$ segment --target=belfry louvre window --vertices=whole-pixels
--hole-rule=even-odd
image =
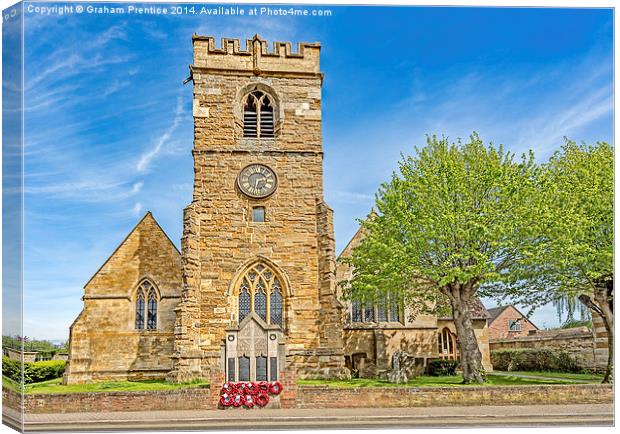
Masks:
[[[146,280],[140,284],[136,293],[135,312],[135,329],[140,330],[146,329],[149,330],[157,330],[157,305],[158,303],[157,294],[153,285],[150,281]]]
[[[241,278],[239,286],[239,323],[253,311],[263,320],[269,324],[283,326],[283,307],[282,284],[272,269],[263,263],[258,263],[247,270]]]
[[[253,138],[274,138],[274,108],[272,100],[266,93],[257,90],[248,94],[245,99],[243,107],[243,133],[244,137]]]

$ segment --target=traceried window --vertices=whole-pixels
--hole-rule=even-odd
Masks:
[[[147,323],[147,329],[151,330],[155,330],[157,327],[157,301],[155,292],[152,287],[149,292],[148,300]]]
[[[352,301],[351,318],[352,322],[363,322],[363,318],[361,304],[359,301],[354,300]]]
[[[138,289],[137,297],[136,302],[136,313],[135,328],[139,330],[144,328],[144,317],[145,301],[144,294],[142,289]]]
[[[270,320],[271,324],[279,325],[282,326],[282,298],[280,285],[276,278],[273,285],[270,297],[270,307],[271,305],[270,314]]]
[[[136,293],[135,310],[135,329],[140,330],[144,330],[146,325],[147,330],[157,330],[157,313],[158,297],[153,284],[149,280],[144,280],[139,286]]]
[[[256,90],[245,96],[243,108],[243,132],[244,137],[253,138],[274,138],[274,106],[271,97],[262,91]]]
[[[241,321],[250,313],[251,307],[251,302],[249,288],[249,284],[246,278],[243,278],[240,290],[239,301],[239,321]]]
[[[239,289],[239,320],[240,322],[253,311],[262,319],[269,324],[283,326],[283,294],[282,285],[279,279],[271,268],[262,263],[258,263],[247,270],[241,279]]]
[[[351,305],[351,322],[391,322],[402,323],[401,316],[401,305],[396,298],[392,294],[388,294],[387,300],[379,301],[373,304],[371,303],[363,303],[357,300],[352,300]]]

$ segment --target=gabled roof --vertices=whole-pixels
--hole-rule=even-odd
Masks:
[[[505,306],[498,306],[493,308],[487,309],[488,312],[490,316],[489,323],[493,322],[509,305]]]
[[[469,306],[472,317],[472,319],[489,319],[489,313],[479,298],[476,297],[475,299],[471,300]],[[452,320],[452,317],[441,317],[437,319],[444,320]]]
[[[488,312],[490,316],[489,325],[495,321],[505,310],[509,308],[513,308],[521,317],[525,319],[533,326],[537,329],[538,328],[531,320],[512,304],[502,306],[498,306],[494,308],[488,309]]]
[[[99,268],[90,278],[86,283],[84,287],[88,286],[92,280],[96,277],[115,255],[119,250],[127,241],[138,228],[143,225],[150,219],[165,237],[173,247],[175,252],[181,257],[181,254],[177,247],[159,224],[155,219],[150,211],[147,211],[143,218],[139,221],[122,241]]]

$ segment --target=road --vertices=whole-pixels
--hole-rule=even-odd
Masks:
[[[26,416],[26,431],[73,431],[158,429],[195,430],[269,429],[334,428],[427,427],[467,427],[484,426],[509,427],[580,426],[613,426],[613,404],[574,404],[570,405],[492,406],[341,409],[235,409],[194,411],[112,412],[49,414],[31,414]],[[10,423],[4,414],[3,422]]]

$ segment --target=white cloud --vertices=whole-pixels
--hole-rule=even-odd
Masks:
[[[172,137],[175,131],[181,122],[183,114],[184,114],[182,97],[177,97],[177,105],[173,121],[166,131],[154,142],[154,146],[143,153],[140,157],[135,167],[138,172],[143,173],[147,172],[149,167],[154,160],[163,152],[164,148]]]
[[[140,202],[137,202],[132,209],[132,214],[134,217],[138,217],[140,216],[142,212],[143,206]]]

